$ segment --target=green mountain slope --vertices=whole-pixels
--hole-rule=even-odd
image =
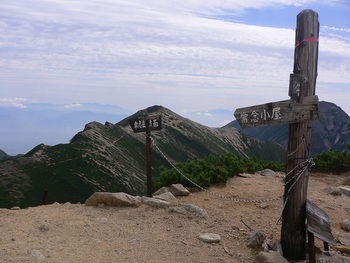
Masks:
[[[142,116],[162,115],[163,130],[151,132],[153,142],[157,147],[152,146],[152,176],[158,176],[160,166],[170,167],[169,163],[157,149],[158,147],[174,164],[185,161],[190,158],[202,158],[210,154],[219,155],[230,152],[244,157],[255,156],[272,160],[284,161],[285,151],[282,147],[276,144],[263,142],[250,138],[234,129],[230,128],[209,128],[182,117],[161,106],[154,106],[138,112],[116,124],[92,122],[86,125],[84,129],[73,137],[70,143],[51,146],[39,145],[25,155],[12,158],[0,162],[0,207],[10,207],[16,205],[23,207],[40,205],[42,203],[44,190],[47,189],[47,203],[60,202],[84,202],[94,191],[122,191],[132,194],[144,195],[146,191],[146,156],[145,133],[134,133],[129,125],[130,119]]]

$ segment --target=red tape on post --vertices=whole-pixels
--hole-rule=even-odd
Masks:
[[[319,40],[319,38],[311,37],[307,38],[304,39],[295,46],[295,48],[298,48],[302,43],[307,42],[318,42]]]

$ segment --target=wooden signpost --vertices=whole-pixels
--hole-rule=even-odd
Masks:
[[[161,116],[156,116],[152,117],[144,118],[130,119],[129,124],[135,133],[142,132],[146,132],[146,159],[147,165],[146,163],[147,177],[147,195],[148,197],[152,197],[152,190],[151,159],[151,139],[150,135],[151,131],[158,130],[162,128]]]
[[[289,123],[289,132],[287,156],[287,162],[284,195],[284,201],[285,205],[282,214],[281,242],[283,250],[284,257],[293,260],[301,260],[305,259],[306,236],[306,207],[308,180],[308,170],[305,166],[310,157],[311,125],[311,121],[318,118],[318,100],[315,94],[317,71],[319,25],[318,18],[318,14],[311,10],[305,10],[297,15],[297,23],[295,43],[294,64],[293,74],[290,75],[289,95],[291,100],[272,103],[239,109],[236,110],[234,114],[237,120],[242,127],[251,127],[284,123]]]

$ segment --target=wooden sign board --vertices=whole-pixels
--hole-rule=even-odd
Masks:
[[[278,102],[270,103],[237,109],[234,113],[234,115],[242,128],[248,128],[252,127],[288,123],[296,123],[304,121],[315,120],[319,118],[318,111],[318,96],[311,96],[306,98],[302,104],[298,103],[292,99]]]
[[[306,204],[307,216],[307,227],[308,231],[312,233],[317,237],[324,241],[330,244],[335,244],[334,238],[332,234],[331,227],[330,219],[328,215],[320,208],[315,204],[308,200],[307,200]]]
[[[156,130],[160,130],[162,127],[161,116],[154,116],[156,117],[145,118],[147,119],[143,118],[132,119],[129,121],[129,125],[130,125],[134,132],[144,132]]]

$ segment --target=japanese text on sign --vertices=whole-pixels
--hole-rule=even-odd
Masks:
[[[280,107],[275,107],[277,108],[273,108],[271,112],[270,112],[265,109],[264,109],[261,111],[253,111],[248,113],[246,112],[242,112],[240,116],[242,124],[243,123],[248,123],[249,121],[253,123],[257,123],[261,120],[267,121],[265,120],[278,120],[282,118],[281,109]]]
[[[140,118],[136,119],[132,119],[129,123],[134,132],[140,132],[156,130],[160,130],[161,128],[161,118],[162,117],[158,116],[157,117],[145,119]]]

